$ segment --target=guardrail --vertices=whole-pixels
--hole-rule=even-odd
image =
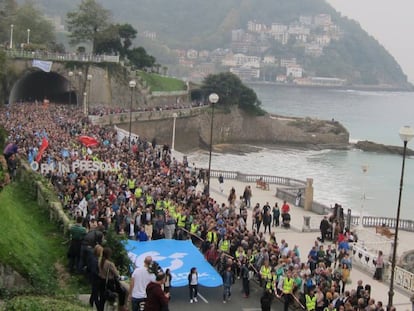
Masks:
[[[153,91],[152,90],[151,95],[155,97],[172,96],[181,96],[188,95],[188,91],[186,90],[180,90],[178,91],[172,91],[168,92],[164,91]]]
[[[6,55],[12,58],[35,59],[45,60],[62,61],[90,62],[99,63],[106,62],[115,63],[119,63],[119,55],[97,55],[89,54],[67,53],[55,53],[44,51],[31,51],[17,50],[13,50],[5,50]]]
[[[268,175],[254,174],[246,174],[235,171],[211,170],[211,177],[215,177],[219,178],[220,174],[225,178],[230,179],[234,179],[243,182],[255,182],[259,179],[270,184],[274,184],[286,186],[297,186],[296,190],[297,189],[302,188],[306,185],[306,182],[304,181],[292,178],[286,177]]]
[[[365,227],[369,227],[384,226],[388,228],[392,228],[395,229],[396,225],[396,218],[385,217],[369,216],[363,216],[362,219],[362,226]],[[399,225],[399,229],[402,230],[410,232],[414,232],[414,220],[400,219]],[[353,216],[355,215],[351,216],[351,224],[357,226],[358,226],[360,221],[360,217],[358,216]]]

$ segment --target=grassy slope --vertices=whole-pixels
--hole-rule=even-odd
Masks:
[[[54,302],[49,296],[62,295],[67,295],[74,297],[79,289],[78,279],[67,275],[64,268],[67,246],[63,244],[64,238],[56,225],[49,221],[48,213],[34,201],[34,195],[29,184],[16,182],[4,188],[0,195],[0,228],[2,228],[2,236],[0,240],[0,262],[11,266],[30,282],[33,287],[24,289],[27,293],[38,295],[44,295],[48,297],[31,297],[20,296],[11,301],[6,301],[6,310],[55,310],[53,304],[62,305],[62,301]],[[86,310],[69,302],[67,307],[58,310]],[[38,306],[34,309],[24,307],[28,305]],[[3,291],[1,294],[7,299],[8,293]]]
[[[176,79],[159,75],[157,74],[151,73],[147,73],[139,70],[138,74],[145,82],[146,80],[147,85],[151,87],[151,91],[162,91],[167,92],[185,90],[186,88],[185,82],[181,80]]]

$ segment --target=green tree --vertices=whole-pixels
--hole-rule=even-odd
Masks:
[[[81,43],[92,43],[92,52],[95,53],[96,43],[99,34],[110,26],[110,12],[94,0],[82,0],[77,11],[67,13],[67,24],[70,35],[70,44],[75,45]]]
[[[203,82],[201,88],[201,89],[206,99],[210,93],[218,93],[220,105],[231,106],[238,105],[240,109],[258,114],[262,114],[263,112],[260,108],[260,103],[254,90],[244,85],[240,79],[235,74],[228,72],[224,72],[226,73],[212,74],[206,77]]]
[[[49,44],[55,40],[55,35],[53,29],[53,27],[50,22],[46,20],[42,13],[30,2],[28,2],[19,7],[14,0],[0,0],[0,42],[5,42],[9,45],[10,35],[10,26],[14,24],[13,33],[13,42],[14,47],[21,47],[21,45],[27,43],[28,35],[28,29],[30,29],[30,42],[37,44]]]
[[[128,51],[128,58],[132,66],[136,68],[136,69],[151,68],[154,66],[156,60],[154,56],[149,55],[143,47],[139,47],[135,48],[132,48],[134,49]]]
[[[115,53],[120,55],[123,60],[128,53],[128,51],[132,44],[132,40],[136,37],[137,31],[129,24],[110,24],[105,30],[97,34],[95,44],[95,52],[99,54],[100,53]]]
[[[132,45],[132,40],[136,38],[137,32],[138,31],[129,24],[123,24],[121,25],[117,25],[118,27],[119,32],[119,36],[121,40],[122,46],[121,53],[121,57],[125,57],[127,54],[129,49]]]
[[[55,35],[53,26],[33,4],[28,2],[18,8],[15,15],[13,19],[14,29],[13,36],[13,40],[16,44],[20,45],[24,45],[27,41],[28,37],[28,29],[30,29],[30,43],[37,44],[43,44],[49,47],[55,40]]]
[[[113,54],[118,54],[122,49],[122,47],[119,35],[119,30],[117,25],[110,24],[104,31],[97,33],[95,40],[95,48],[94,52],[98,54],[102,54],[106,53]]]

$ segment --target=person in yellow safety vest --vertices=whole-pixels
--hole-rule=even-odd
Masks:
[[[184,212],[180,212],[182,213],[178,214],[177,220],[177,224],[178,228],[182,228],[181,229],[185,227],[186,219],[187,218]]]
[[[314,293],[314,290],[312,289],[310,289],[309,293],[305,295],[306,310],[309,311],[314,311],[316,308],[316,301],[317,299]]]
[[[155,205],[155,216],[159,216],[164,214],[164,201],[160,199],[158,200],[157,201]]]
[[[223,239],[220,241],[219,246],[219,250],[228,254],[230,250],[230,243],[229,239],[227,235],[225,235]]]
[[[149,194],[147,194],[146,197],[146,205],[148,205],[153,204],[154,200],[152,196]]]
[[[140,199],[142,197],[143,189],[139,186],[136,188],[135,189],[134,194],[136,198],[136,199]]]
[[[266,285],[262,283],[265,282],[271,277],[271,268],[268,260],[265,260],[264,264],[261,267],[259,273],[260,278],[259,281],[261,287],[264,285]]]
[[[194,223],[191,223],[190,228],[190,233],[196,235],[198,235],[199,224],[195,223],[197,222],[192,222]]]
[[[122,185],[124,180],[124,177],[121,171],[119,174],[118,172],[118,181],[120,185]]]
[[[216,231],[216,229],[211,229],[213,230],[208,231],[206,236],[206,240],[211,244],[217,245],[218,239],[218,235]]]
[[[136,188],[135,182],[135,178],[129,178],[127,181],[128,189],[132,191],[130,192],[135,192],[135,186]]]
[[[277,280],[277,276],[274,269],[272,267],[271,272],[271,276],[267,279],[266,288],[267,290],[271,290],[273,292],[276,288]]]
[[[292,277],[292,272],[290,268],[286,273],[286,276],[285,276],[280,284],[283,295],[284,301],[284,311],[289,311],[289,305],[291,304],[293,297],[294,284],[295,284],[294,280]]]
[[[334,306],[332,302],[330,302],[327,307],[325,307],[323,311],[336,311],[336,307],[335,309]]]

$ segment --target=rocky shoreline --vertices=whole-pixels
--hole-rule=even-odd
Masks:
[[[393,154],[402,155],[403,153],[403,147],[398,146],[386,145],[377,143],[370,141],[364,140],[366,141],[359,141],[355,143],[350,145],[352,149],[353,148],[368,152],[373,152],[387,154]],[[414,150],[407,148],[406,155],[409,156],[414,156]]]

